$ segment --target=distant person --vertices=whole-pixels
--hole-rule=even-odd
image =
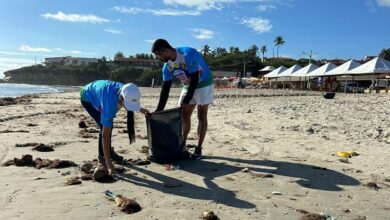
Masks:
[[[140,112],[146,115],[149,111],[140,107],[140,100],[141,96],[139,88],[134,84],[130,83],[128,84],[124,84],[107,80],[98,80],[88,84],[81,89],[80,93],[81,99],[81,103],[85,109],[95,121],[100,128],[98,144],[98,159],[101,164],[108,169],[108,173],[111,174],[114,169],[111,159],[119,163],[123,162],[124,158],[116,153],[111,146],[111,137],[113,126],[113,121],[116,116],[117,111],[124,107],[127,112],[127,126],[130,143],[131,145],[135,140],[134,117],[134,112]]]
[[[162,88],[158,105],[156,111],[160,111],[164,109],[169,95],[173,77],[177,78],[183,86],[179,101],[179,105],[183,108],[183,130],[184,144],[186,144],[187,137],[191,128],[191,116],[194,109],[197,105],[198,121],[198,143],[192,155],[192,159],[201,159],[203,142],[206,135],[208,124],[207,116],[209,104],[213,104],[214,94],[214,86],[211,71],[201,55],[196,49],[188,47],[183,47],[173,48],[165,39],[159,39],[154,42],[151,50],[160,61],[165,62],[162,70],[163,82]]]

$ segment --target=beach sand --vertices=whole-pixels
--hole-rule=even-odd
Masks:
[[[338,219],[390,219],[390,94],[337,94],[334,100],[325,100],[320,93],[310,92],[259,90],[219,90],[216,94],[215,104],[209,109],[209,129],[204,145],[204,160],[179,162],[179,169],[171,170],[162,165],[156,164],[137,166],[127,166],[125,172],[117,175],[118,181],[111,183],[100,183],[92,181],[83,181],[78,185],[65,185],[67,179],[81,174],[79,167],[56,169],[8,166],[0,166],[0,219],[197,219],[205,211],[212,211],[221,219],[300,219],[304,213],[324,213]],[[43,94],[13,105],[0,106],[0,164],[29,153],[35,158],[70,160],[80,165],[97,157],[97,139],[96,127],[80,104],[78,92],[56,94]],[[114,124],[112,145],[128,159],[145,159],[146,155],[141,152],[142,146],[147,146],[145,117],[138,113],[136,117],[138,139],[135,144],[129,145],[126,129],[125,111],[121,110]],[[139,212],[129,215],[123,212],[104,196],[104,190],[110,190],[138,202],[143,209]],[[147,89],[143,88],[141,102],[148,110],[154,110],[158,101],[159,89]],[[53,146],[54,151],[48,152],[33,151],[31,147],[16,147],[16,144],[39,143]],[[341,162],[336,151],[355,151],[358,155]],[[189,144],[195,144],[197,120],[194,112]],[[166,108],[176,107],[179,90],[174,89]],[[86,121],[91,132],[81,138],[79,124],[80,120]]]

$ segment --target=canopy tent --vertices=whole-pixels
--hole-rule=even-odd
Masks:
[[[272,66],[268,66],[264,67],[265,68],[258,70],[261,72],[269,72],[274,70],[276,69]]]
[[[296,64],[294,65],[288,69],[278,75],[277,77],[285,77],[292,76],[290,75],[297,71],[303,68],[300,65]]]
[[[390,73],[390,62],[383,59],[384,58],[377,57],[349,71],[345,73],[348,74],[356,75],[373,74],[380,74],[385,73],[383,74]]]
[[[323,65],[315,70],[309,73],[307,76],[310,77],[325,76],[325,73],[337,67],[335,64],[328,62],[330,63],[327,63]]]
[[[305,77],[311,72],[318,68],[318,66],[314,64],[310,64],[306,66],[292,74],[293,77]]]
[[[274,77],[278,77],[278,75],[288,69],[284,66],[280,66],[280,67],[265,75],[264,77],[268,77],[269,78]]]
[[[346,74],[348,71],[353,69],[361,65],[360,63],[352,59],[343,64],[325,73],[325,76],[340,75],[346,75]]]
[[[296,81],[291,78],[292,74],[301,69],[303,68],[300,65],[296,64],[294,65],[280,74],[278,76],[278,81],[282,81],[280,82],[287,81]],[[298,80],[299,82],[299,78],[297,78]]]

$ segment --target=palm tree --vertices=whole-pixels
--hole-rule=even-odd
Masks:
[[[388,49],[382,49],[382,50],[379,55],[381,57],[385,59],[386,60],[390,61],[390,48],[386,48]]]
[[[249,52],[251,56],[256,57],[257,54],[259,50],[260,49],[256,46],[258,45],[253,45],[248,49],[248,53]]]
[[[208,45],[204,45],[201,50],[201,51],[203,54],[203,56],[206,56],[210,54],[211,50],[209,46]]]
[[[263,45],[260,49],[260,50],[262,54],[262,61],[266,60],[265,59],[265,54],[267,51],[267,49],[266,45]]]
[[[118,59],[125,58],[124,54],[120,51],[119,51],[115,54],[114,59],[114,60],[118,60],[116,59],[120,58]]]
[[[285,42],[282,36],[277,36],[274,41],[275,45],[276,47],[277,45],[277,57],[279,57],[278,53],[279,47],[283,45]]]

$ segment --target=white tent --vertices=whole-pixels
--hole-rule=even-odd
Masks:
[[[315,70],[309,73],[307,76],[311,77],[324,76],[326,72],[327,72],[337,67],[335,64],[328,62],[330,63],[327,63],[323,65]]]
[[[293,77],[305,77],[311,72],[318,68],[318,66],[314,64],[310,64],[297,71],[292,74]]]
[[[275,70],[276,69],[272,66],[268,66],[264,67],[265,68],[258,70],[261,72],[266,72]]]
[[[325,76],[338,75],[346,75],[346,74],[348,71],[353,69],[361,65],[360,63],[352,59],[347,62],[325,73]]]
[[[294,65],[288,69],[278,75],[277,77],[286,77],[290,76],[295,72],[303,68],[297,64]]]
[[[264,77],[270,77],[268,78],[273,77],[278,77],[278,75],[288,69],[284,66],[280,66],[280,67],[265,75]]]
[[[384,58],[377,57],[373,59],[351,70],[345,73],[350,74],[362,75],[365,74],[373,74],[390,73],[390,62],[383,59]]]

